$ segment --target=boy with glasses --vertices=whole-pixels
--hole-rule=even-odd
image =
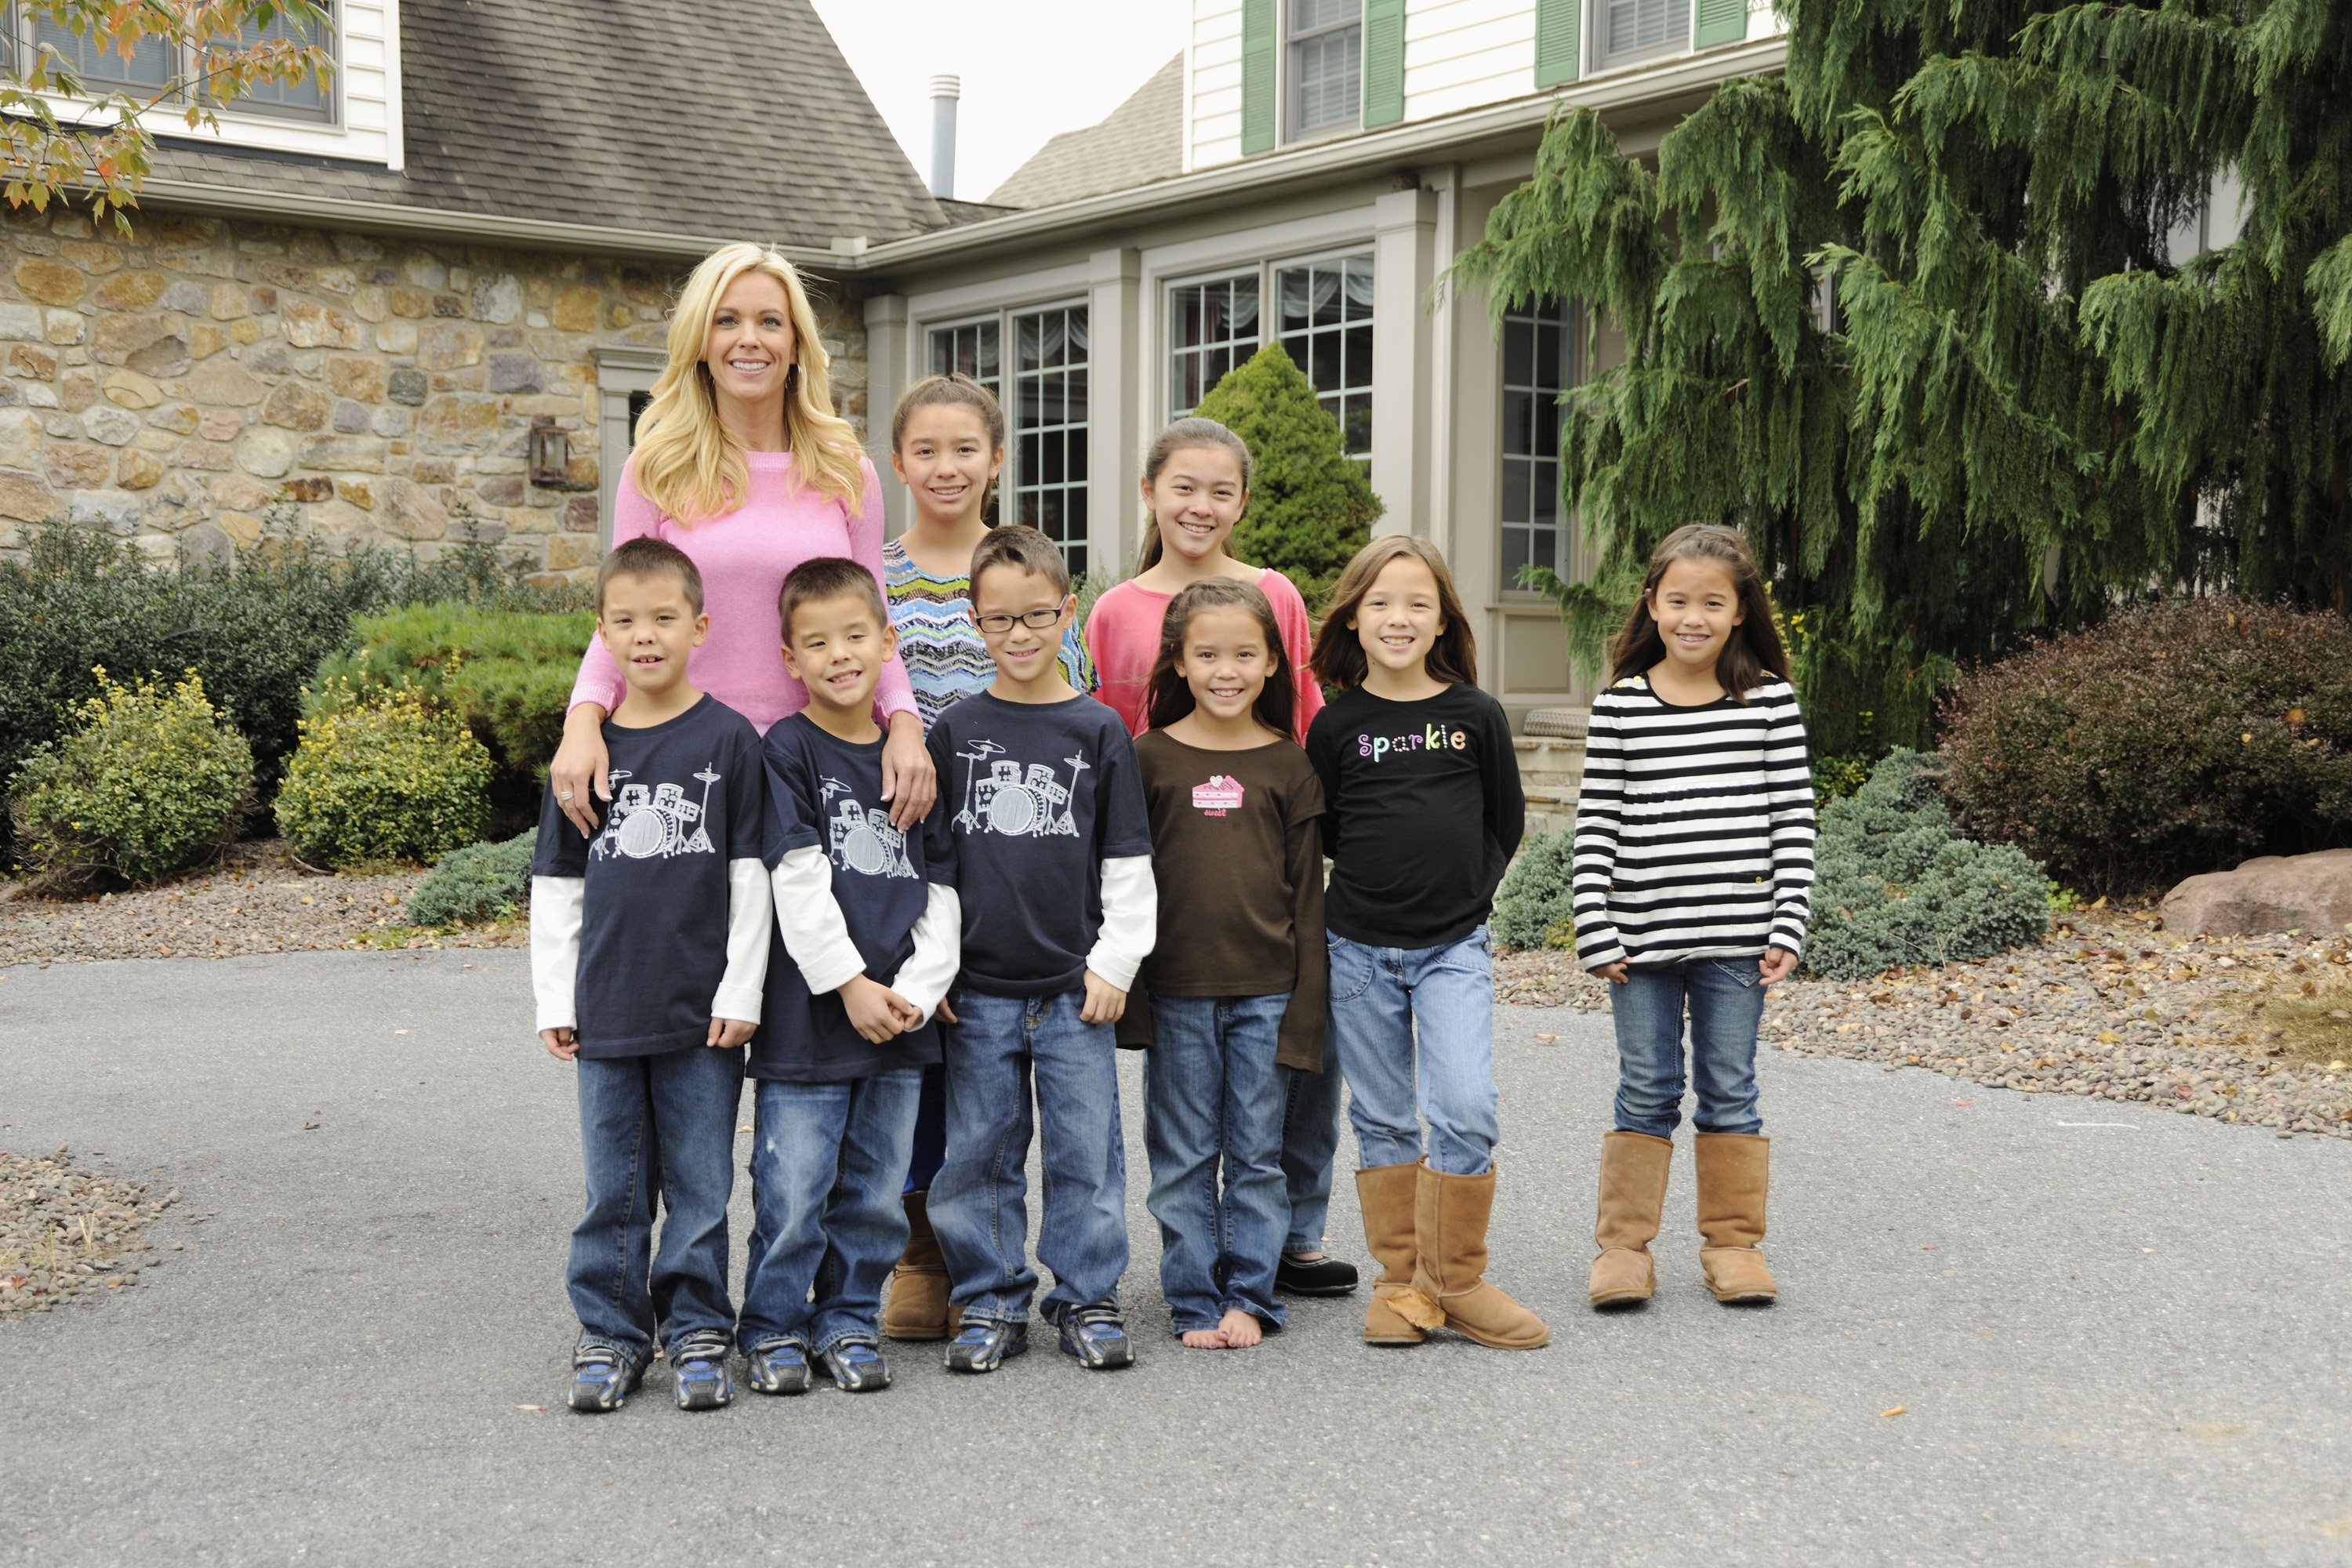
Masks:
[[[970,575],[972,612],[998,672],[992,686],[943,712],[929,736],[949,815],[962,922],[961,973],[940,1016],[954,1026],[945,1053],[948,1119],[946,1162],[930,1188],[929,1213],[950,1277],[961,1324],[945,1354],[949,1370],[984,1373],[1026,1350],[1027,1314],[1039,1280],[1028,1263],[1025,1164],[1032,1131],[1041,1134],[1045,1208],[1036,1249],[1055,1280],[1041,1307],[1065,1351],[1090,1371],[1131,1365],[1134,1356],[1115,1295],[1128,1258],[1124,1150],[1118,1098],[1114,1026],[1158,925],[1148,817],[1133,745],[1116,713],[1067,684],[1056,656],[1076,608],[1066,565],[1052,541],[1032,528],[993,529],[974,552]]]

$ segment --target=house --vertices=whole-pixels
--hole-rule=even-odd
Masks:
[[[634,416],[661,363],[667,305],[678,277],[718,242],[746,237],[777,243],[811,274],[835,362],[833,384],[853,418],[866,413],[864,300],[855,270],[835,266],[848,237],[904,237],[947,226],[960,208],[933,200],[804,0],[332,0],[332,81],[267,91],[219,111],[216,134],[158,112],[159,152],[128,238],[73,210],[16,211],[0,223],[0,547],[25,523],[71,515],[135,534],[158,555],[226,556],[256,543],[274,502],[328,541],[409,541],[433,551],[470,514],[483,533],[551,573],[592,567]],[[153,91],[180,73],[157,42],[125,60],[12,5],[0,5],[0,53],[58,47],[90,79]]]
[[[1786,43],[1767,0],[1181,0],[1192,13],[1188,46],[1099,125],[1055,138],[987,199],[1015,208],[870,247],[860,258],[874,406],[923,374],[954,365],[998,388],[1013,426],[1006,513],[1055,535],[1078,568],[1118,574],[1140,547],[1139,458],[1155,431],[1265,342],[1281,342],[1318,386],[1387,506],[1381,528],[1428,533],[1445,550],[1477,623],[1482,679],[1513,713],[1583,700],[1554,606],[1515,584],[1523,564],[1580,570],[1578,543],[1559,511],[1555,401],[1592,332],[1601,363],[1612,356],[1607,328],[1564,304],[1510,317],[1497,340],[1483,300],[1433,295],[1440,274],[1506,194],[1528,177],[1547,117],[1560,99],[1597,108],[1630,151],[1650,148],[1721,79],[1780,68]]]

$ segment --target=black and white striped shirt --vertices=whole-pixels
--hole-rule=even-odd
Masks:
[[[1677,707],[1663,702],[1642,675],[1622,679],[1594,698],[1573,854],[1573,905],[1579,962],[1588,970],[1625,960],[1638,966],[1693,959],[1760,956],[1769,945],[1798,952],[1806,930],[1813,875],[1814,806],[1806,739],[1795,692],[1783,679],[1767,679],[1738,702],[1727,696],[1700,707]]]

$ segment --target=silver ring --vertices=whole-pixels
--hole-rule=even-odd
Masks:
[[[567,802],[572,798],[572,791],[562,791],[558,794],[559,802]]]

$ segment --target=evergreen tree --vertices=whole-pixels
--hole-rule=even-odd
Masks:
[[[1925,741],[1935,688],[1953,661],[1995,656],[2034,628],[2094,619],[2121,595],[2223,586],[2343,607],[2352,564],[2352,10],[2324,0],[2168,0],[2085,5],[2032,0],[1787,0],[1792,26],[1785,76],[1729,81],[1667,136],[1653,171],[1624,154],[1589,110],[1565,110],[1548,131],[1532,179],[1503,202],[1451,278],[1484,289],[1495,311],[1544,298],[1586,300],[1624,329],[1628,358],[1566,398],[1562,500],[1580,512],[1603,563],[1591,585],[1549,582],[1589,657],[1630,598],[1649,550],[1672,527],[1703,519],[1743,525],[1772,576],[1824,752]],[[2196,255],[2200,217],[2239,236]]]
[[[1242,438],[1252,453],[1255,469],[1248,506],[1229,542],[1229,553],[1252,564],[1281,570],[1298,587],[1310,610],[1319,615],[1345,563],[1369,541],[1370,525],[1385,510],[1370,489],[1363,466],[1347,454],[1342,428],[1319,401],[1314,386],[1278,344],[1270,344],[1223,377],[1203,397],[1194,414],[1223,424]]]

